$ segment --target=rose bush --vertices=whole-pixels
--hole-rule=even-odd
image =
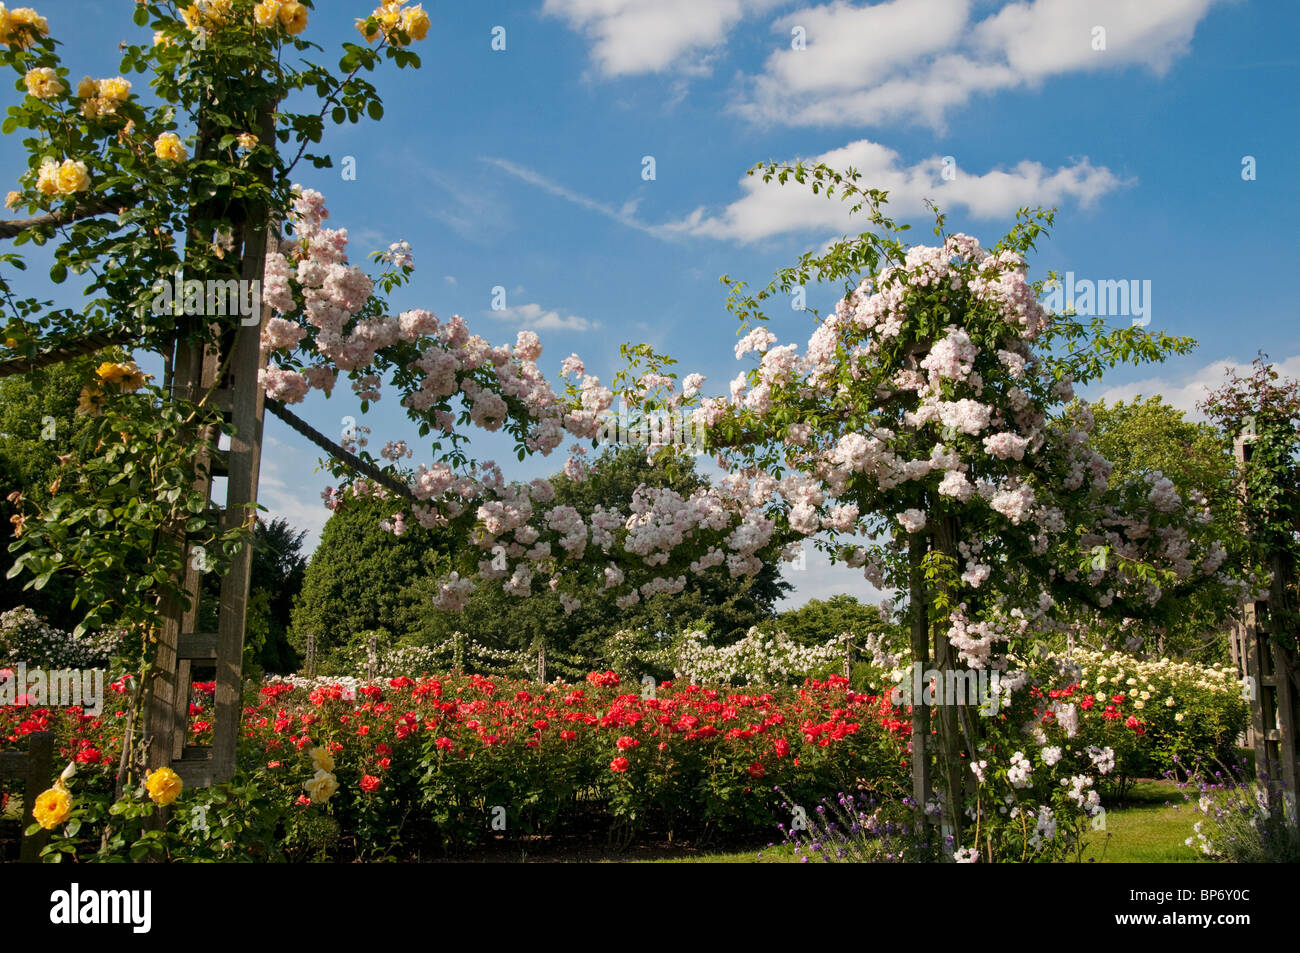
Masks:
[[[771,690],[731,691],[667,682],[651,693],[608,672],[591,674],[583,684],[548,684],[468,674],[362,682],[330,679],[272,680],[248,700],[235,787],[265,805],[261,823],[292,844],[310,844],[315,855],[337,858],[435,853],[482,843],[504,829],[507,835],[607,831],[622,841],[649,831],[695,836],[773,831],[780,818],[773,786],[811,803],[833,791],[864,788],[889,796],[906,781],[908,716],[878,696],[857,694],[839,677]],[[0,709],[1,737],[16,748],[32,731],[55,730],[61,756],[79,763],[77,803],[85,812],[105,811],[111,802],[123,717],[110,703],[99,719],[75,709]],[[181,812],[166,847],[172,857],[204,856],[214,845],[189,824],[202,804],[223,795],[219,789],[181,793],[174,779],[161,771],[151,774],[135,804],[151,799]],[[191,739],[210,730],[204,705],[211,683],[195,683],[191,708]],[[88,824],[86,837],[62,837],[60,850],[83,854],[95,851]],[[123,694],[130,689],[126,679],[114,684]],[[232,843],[226,851],[253,849]]]

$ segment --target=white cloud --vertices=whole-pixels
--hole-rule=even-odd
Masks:
[[[585,331],[600,327],[599,323],[571,314],[563,313],[557,310],[544,308],[537,303],[526,303],[508,307],[501,310],[490,310],[483,312],[494,319],[535,330],[562,330]]]
[[[1252,359],[1244,360],[1224,358],[1194,369],[1180,376],[1153,376],[1101,389],[1088,395],[1090,400],[1104,400],[1110,403],[1120,401],[1131,402],[1140,394],[1143,398],[1160,395],[1165,403],[1185,412],[1191,420],[1205,420],[1204,416],[1195,408],[1198,402],[1204,400],[1210,391],[1220,388],[1224,384],[1227,371],[1234,368],[1239,376],[1248,376]],[[1290,378],[1300,378],[1300,355],[1294,355],[1272,363],[1281,375]]]
[[[886,597],[865,579],[862,569],[853,569],[842,563],[832,564],[827,554],[808,544],[805,548],[805,569],[799,570],[792,564],[782,564],[782,578],[795,587],[777,603],[778,612],[801,607],[813,598],[823,601],[834,595],[842,593],[852,595],[865,604],[877,604]]]
[[[449,275],[445,275],[443,278],[444,282],[454,287],[457,283],[455,276]]]
[[[610,77],[675,70],[696,74],[709,72],[709,53],[724,43],[730,30],[745,16],[772,7],[778,0],[545,0],[542,12],[562,19],[573,29],[582,33],[592,44],[591,54],[598,72]]]
[[[268,432],[264,438],[264,450],[259,478],[259,502],[268,508],[264,519],[284,518],[294,530],[308,532],[302,550],[307,553],[314,551],[330,513],[317,494],[334,481],[327,472],[314,473],[315,450],[284,424],[267,414],[267,430],[283,428],[291,442],[280,440]]]
[[[1197,25],[1218,0],[1024,0],[1007,4],[980,21],[970,22],[971,0],[899,0],[867,7],[838,0],[828,4],[807,7],[779,19],[773,29],[786,34],[796,25],[806,29],[806,49],[783,48],[769,56],[762,73],[749,81],[736,111],[752,120],[796,125],[881,124],[894,120],[915,121],[938,127],[950,111],[966,104],[976,95],[1029,86],[1065,73],[1145,67],[1159,76],[1188,51]],[[1103,28],[1105,49],[1096,49],[1094,28]]]
[[[1009,170],[994,169],[978,175],[958,167],[955,179],[944,179],[944,157],[936,155],[906,167],[897,152],[865,138],[810,159],[805,164],[821,162],[841,171],[852,167],[862,174],[862,186],[889,191],[887,214],[898,219],[924,212],[926,198],[934,201],[946,212],[959,205],[978,218],[994,218],[1013,214],[1019,207],[1058,204],[1070,198],[1085,207],[1124,183],[1107,168],[1094,166],[1085,158],[1053,170],[1026,159]],[[701,208],[674,224],[659,227],[664,231],[750,242],[783,233],[813,230],[843,232],[851,227],[850,204],[794,184],[764,183],[759,176],[745,176],[740,182],[744,195],[717,213]]]

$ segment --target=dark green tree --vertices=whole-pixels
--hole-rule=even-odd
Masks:
[[[82,386],[92,379],[95,367],[103,360],[122,360],[122,352],[78,358],[0,380],[0,607],[7,609],[24,604],[58,628],[72,630],[85,614],[72,608],[73,579],[57,573],[42,590],[22,588],[32,577],[5,578],[15,559],[8,549],[15,539],[16,526],[10,521],[17,511],[7,498],[16,491],[43,504],[51,498],[50,487],[59,476],[59,456],[70,453],[76,438],[86,426],[87,418],[75,414]]]
[[[1131,477],[1143,477],[1158,471],[1173,482],[1184,499],[1203,498],[1212,516],[1201,533],[1207,538],[1219,540],[1230,551],[1239,532],[1231,439],[1211,424],[1188,420],[1183,412],[1163,402],[1159,395],[1144,399],[1140,396],[1131,403],[1099,401],[1089,405],[1096,422],[1091,444],[1112,463],[1111,481],[1114,486]],[[1196,589],[1161,606],[1143,648],[1161,655],[1190,655],[1206,660],[1225,661],[1228,656],[1226,633],[1229,618],[1237,606],[1227,593]],[[1117,635],[1112,641],[1118,644],[1125,640]]]
[[[289,640],[294,600],[302,588],[308,559],[302,551],[306,531],[295,531],[284,519],[274,519],[268,523],[259,518],[254,532],[249,601],[246,624],[246,659],[264,671],[281,674],[296,671],[300,659]],[[215,629],[219,604],[220,578],[210,574],[204,580],[200,625],[210,631]]]
[[[394,642],[422,630],[432,612],[432,580],[447,571],[455,538],[446,532],[424,529],[411,521],[400,538],[381,528],[380,523],[406,507],[395,501],[352,497],[326,521],[319,545],[306,567],[302,584],[291,611],[291,644],[301,654],[307,633],[314,633],[319,657],[345,646],[369,630],[385,630]]]

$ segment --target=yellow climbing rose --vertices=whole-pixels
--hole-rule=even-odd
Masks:
[[[280,23],[290,35],[296,35],[300,33],[306,28],[308,20],[308,9],[301,3],[296,0],[286,0],[279,7],[278,16]]]
[[[145,785],[151,799],[161,806],[167,806],[176,800],[182,792],[183,783],[180,777],[169,767],[164,767],[151,772],[148,776]]]
[[[165,161],[183,162],[188,158],[187,153],[178,135],[172,132],[165,132],[158,137],[154,145],[155,156]]]
[[[24,50],[34,42],[34,35],[45,36],[49,33],[47,20],[31,8],[18,8],[8,12],[0,5],[0,42],[18,46]]]
[[[401,29],[413,40],[422,41],[426,38],[430,25],[430,19],[427,13],[423,10],[420,4],[403,11]]]
[[[67,89],[59,79],[55,70],[48,67],[30,69],[24,76],[24,82],[29,93],[37,99],[45,100],[55,98]]]
[[[64,822],[70,814],[73,804],[70,792],[63,786],[62,781],[57,781],[54,786],[37,797],[33,811],[35,819],[42,828],[49,830]]]
[[[61,195],[70,195],[88,188],[91,183],[85,162],[70,160],[64,160],[61,164],[52,159],[46,158],[38,171],[37,186],[39,191],[48,196]]]
[[[254,6],[253,12],[255,23],[261,28],[273,28],[279,21],[280,0],[263,0]]]

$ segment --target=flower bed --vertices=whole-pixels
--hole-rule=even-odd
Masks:
[[[1146,661],[1118,652],[1077,651],[1074,656],[1083,672],[1070,692],[1079,709],[1079,736],[1081,743],[1110,747],[1116,752],[1115,778],[1125,787],[1135,778],[1156,778],[1186,767],[1198,758],[1229,760],[1237,737],[1247,725],[1248,708],[1235,672],[1230,666],[1205,666],[1166,659]]]
[[[682,837],[774,831],[783,818],[773,786],[811,805],[827,794],[863,787],[886,793],[906,785],[908,716],[879,698],[851,692],[845,679],[810,680],[798,688],[746,694],[664,682],[651,697],[625,691],[616,673],[591,673],[584,684],[547,684],[462,674],[416,679],[400,677],[369,685],[352,679],[276,680],[262,687],[245,710],[236,785],[280,815],[274,828],[288,853],[297,845],[318,858],[425,856],[483,843],[496,835],[611,834],[619,840],[650,831]],[[75,793],[78,799],[106,794],[108,774],[115,768],[114,714],[106,707],[103,718],[91,719],[71,711],[2,710],[0,731],[17,743],[28,730],[55,729],[63,756],[72,758],[90,740],[100,758],[83,760]],[[179,851],[184,854],[190,814],[211,792],[188,792],[177,802]],[[211,729],[202,702],[205,685],[197,685],[190,737],[200,739]],[[251,845],[231,842],[227,850],[249,850]]]

